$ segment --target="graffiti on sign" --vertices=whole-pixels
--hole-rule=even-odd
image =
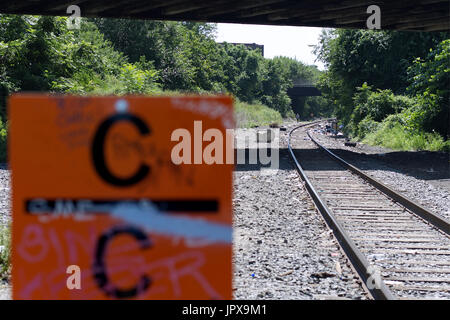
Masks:
[[[223,135],[233,126],[232,103],[230,97],[82,97],[21,94],[10,97],[9,110],[11,116],[10,159],[12,172],[13,212],[13,298],[18,299],[231,299],[231,262],[232,164],[174,164],[171,158],[171,151],[178,142],[170,140],[172,132],[181,127],[193,133],[195,121],[201,121],[204,128],[218,129]]]

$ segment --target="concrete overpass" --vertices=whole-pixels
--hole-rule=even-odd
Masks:
[[[448,31],[450,27],[450,0],[388,0],[378,1],[356,0],[319,0],[309,1],[287,0],[138,0],[1,0],[0,13],[68,16],[66,10],[69,5],[78,5],[81,9],[81,17],[107,17],[164,20],[193,21],[278,25],[349,28],[366,28],[366,20],[371,15],[366,12],[368,6],[374,4],[379,6],[381,10],[381,29],[437,31]]]
[[[316,96],[320,96],[321,92],[311,83],[305,79],[301,78],[298,78],[293,81],[293,87],[289,88],[287,91],[287,93],[291,98],[296,97]]]
[[[291,100],[291,106],[295,114],[299,114],[301,115],[306,102],[306,98],[309,96],[320,96],[321,92],[312,84],[306,80],[301,78],[299,78],[293,81],[293,86],[286,91]]]

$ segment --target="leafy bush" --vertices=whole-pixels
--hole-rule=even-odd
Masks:
[[[269,124],[274,122],[281,123],[282,119],[281,114],[277,111],[270,108],[262,104],[250,104],[236,100],[234,104],[234,109],[236,121],[236,126],[240,128],[247,128],[255,126],[269,125]]]
[[[450,141],[445,141],[442,136],[435,132],[425,132],[422,128],[422,120],[424,112],[419,105],[415,104],[399,113],[389,115],[381,122],[374,121],[371,116],[367,116],[356,125],[353,129],[353,134],[366,143],[373,145],[378,145],[397,150],[418,150],[441,151],[450,151]]]
[[[286,116],[291,110],[291,100],[288,95],[284,92],[280,92],[274,96],[265,95],[261,97],[261,102],[265,105],[279,112],[282,116],[286,117]]]
[[[352,114],[353,121],[358,122],[369,115],[374,121],[381,121],[389,115],[399,112],[406,108],[413,106],[415,102],[409,97],[398,95],[394,95],[391,90],[383,90],[371,91],[371,87],[365,84],[361,87],[357,88],[358,91],[353,98],[355,104],[355,108]]]
[[[354,105],[354,109],[350,117],[350,121],[348,125],[348,129],[351,134],[360,138],[362,138],[368,133],[376,129],[376,125],[372,122],[380,122],[388,118],[393,115],[398,114],[407,110],[412,110],[417,107],[417,102],[413,99],[407,96],[395,95],[389,90],[382,90],[372,91],[371,87],[364,83],[361,87],[357,88],[357,93],[353,96]]]
[[[51,91],[85,94],[99,91],[98,88],[108,88],[111,83],[115,89],[112,93],[147,93],[158,90],[159,75],[151,62],[146,62],[143,58],[131,64],[123,54],[115,50],[111,43],[106,40],[95,24],[83,18],[80,30],[67,30],[67,18],[57,17],[17,16],[0,15],[0,61],[0,91],[6,90],[10,93],[18,90]]]
[[[363,139],[367,134],[374,132],[378,129],[380,123],[375,121],[369,116],[368,116],[358,123],[356,132],[355,133],[355,137],[356,135],[359,139]]]
[[[415,110],[419,115],[415,123],[426,131],[431,132],[435,130],[448,139],[450,132],[449,133],[450,86],[450,39],[442,41],[435,49],[431,49],[425,60],[419,58],[415,59],[413,64],[408,69],[408,74],[410,82],[407,91],[418,100],[419,107]]]
[[[0,117],[0,163],[4,163],[7,162],[7,135],[8,131],[7,128],[7,124],[4,123]]]
[[[150,93],[158,89],[157,81],[158,77],[158,72],[149,68],[145,70],[139,69],[138,66],[128,63],[123,66],[120,73],[119,78],[124,84],[124,93]]]
[[[401,122],[398,122],[399,118],[396,114],[389,117],[379,125],[377,130],[367,134],[363,141],[364,142],[373,145],[379,145],[396,150],[404,150],[411,151],[418,150],[441,151],[450,151],[450,141],[445,141],[438,133],[429,133],[421,131],[412,132],[405,129]]]

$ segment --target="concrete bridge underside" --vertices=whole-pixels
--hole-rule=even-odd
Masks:
[[[0,13],[68,16],[66,10],[69,5],[78,5],[81,9],[81,16],[88,17],[107,17],[163,20],[196,21],[255,24],[349,28],[366,28],[366,20],[371,15],[367,13],[367,6],[374,4],[381,8],[381,29],[436,31],[448,31],[450,27],[450,0],[386,0],[380,1],[350,0],[317,0],[313,1],[295,0],[140,0],[23,0],[1,0]]]

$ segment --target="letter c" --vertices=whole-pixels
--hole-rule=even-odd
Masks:
[[[127,113],[125,114],[116,114],[108,118],[103,122],[100,125],[94,137],[92,147],[92,157],[95,169],[102,179],[111,184],[122,187],[133,185],[145,178],[150,171],[150,167],[144,164],[142,164],[135,174],[126,178],[120,178],[112,174],[106,165],[104,151],[104,147],[105,139],[109,129],[117,122],[122,121],[128,121],[135,125],[141,134],[142,135],[150,134],[150,129],[141,119],[133,115]]]
[[[141,249],[145,249],[151,246],[150,240],[144,232],[132,226],[118,226],[101,235],[98,241],[95,253],[95,259],[93,267],[93,272],[96,283],[108,296],[121,299],[135,297],[138,293],[147,289],[151,285],[151,280],[148,276],[143,275],[136,286],[126,290],[120,289],[111,284],[110,283],[107,274],[104,258],[108,242],[112,240],[116,236],[122,234],[129,234],[136,238],[140,245]]]

